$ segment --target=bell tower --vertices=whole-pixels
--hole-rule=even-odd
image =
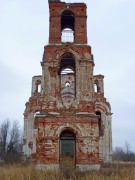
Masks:
[[[32,80],[32,93],[30,99],[26,104],[26,108],[24,114],[24,143],[23,152],[26,157],[36,161],[38,168],[53,169],[58,169],[69,165],[77,169],[83,170],[96,169],[100,169],[100,162],[110,162],[112,158],[111,121],[111,110],[110,105],[104,96],[104,75],[93,75],[94,61],[90,46],[87,43],[87,15],[86,13],[87,7],[85,3],[66,3],[59,0],[49,0],[50,25],[49,28],[49,44],[44,47],[43,59],[41,63],[42,71],[42,76],[34,76]]]
[[[50,1],[49,5],[50,11],[50,28],[49,43],[52,44],[59,44],[61,43],[63,39],[62,38],[64,36],[64,32],[66,35],[66,29],[68,29],[67,32],[67,37],[68,35],[70,36],[73,32],[73,42],[76,44],[87,44],[87,40],[86,23],[87,18],[86,13],[86,4],[82,3],[79,3],[75,5],[75,3],[71,4],[63,2],[57,1]],[[65,36],[65,40],[64,43],[66,41],[66,37]],[[69,40],[70,42],[70,39],[67,39],[67,41]],[[69,33],[68,31],[69,29]]]

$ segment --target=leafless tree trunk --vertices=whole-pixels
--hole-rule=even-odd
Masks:
[[[128,155],[130,152],[130,145],[126,140],[125,145],[125,151]]]
[[[12,129],[10,131],[10,135],[9,139],[8,150],[6,151],[11,152],[15,152],[19,149],[18,148],[20,141],[20,135],[19,130],[18,123],[19,122],[15,121],[13,123]]]
[[[21,132],[19,128],[19,125],[17,121],[14,121],[11,130],[10,128],[9,137],[9,141],[7,149],[7,153],[6,158],[5,157],[6,162],[15,162],[19,160],[20,160],[21,156]]]
[[[20,128],[19,130],[19,125],[17,121],[14,121],[11,127],[10,124],[9,120],[7,120],[3,122],[0,127],[0,159],[5,161],[6,162],[10,163],[15,162],[21,159],[21,155],[22,141],[22,136]]]
[[[120,147],[116,147],[114,151],[113,152],[113,160],[120,161],[131,161],[129,162],[135,161],[135,153],[134,152],[130,150],[130,145],[127,141],[125,144],[125,147],[124,148]]]
[[[4,159],[6,152],[7,145],[8,135],[10,124],[8,119],[2,123],[0,129],[0,156],[2,160]]]

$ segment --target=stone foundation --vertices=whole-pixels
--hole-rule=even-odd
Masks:
[[[83,171],[96,170],[100,170],[100,165],[98,164],[76,164],[76,170]],[[36,169],[41,170],[43,170],[56,171],[60,170],[60,168],[59,164],[52,164],[48,165],[42,164],[37,164],[36,167]]]
[[[82,171],[95,170],[100,170],[100,164],[76,164],[76,169]]]
[[[59,164],[51,164],[47,165],[43,164],[37,164],[36,167],[36,169],[41,170],[50,170],[48,171],[52,170],[50,171],[54,170],[52,171],[58,171],[59,169]]]

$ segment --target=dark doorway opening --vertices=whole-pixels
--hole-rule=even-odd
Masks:
[[[101,113],[100,111],[96,111],[96,115],[98,115],[98,125],[99,133],[99,137],[103,136],[102,135],[102,126]]]
[[[76,144],[75,137],[74,133],[71,131],[66,131],[68,130],[64,131],[61,133],[60,140],[60,166],[63,170],[63,168],[66,169],[71,169],[75,168],[75,148]]]

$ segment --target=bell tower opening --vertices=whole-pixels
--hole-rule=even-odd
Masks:
[[[64,42],[74,42],[74,24],[75,20],[73,12],[65,10],[61,15],[61,41]]]
[[[69,53],[67,53],[63,55],[60,63],[59,76],[60,74],[60,92],[63,103],[66,103],[66,105],[64,106],[69,107],[71,105],[75,97],[76,87],[75,89],[76,85],[74,84],[76,84],[75,67],[75,61],[73,55]]]

